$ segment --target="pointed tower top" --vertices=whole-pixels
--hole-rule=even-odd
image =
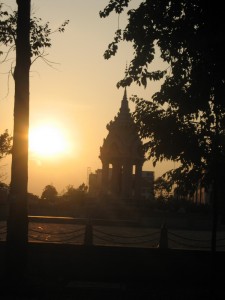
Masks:
[[[127,91],[125,86],[123,99],[126,99],[127,101]]]
[[[124,94],[121,104],[120,113],[128,113],[130,112],[128,104],[127,95],[127,91],[125,86]]]
[[[128,103],[126,87],[125,88],[123,98],[121,102],[121,106],[118,113],[114,118],[114,121],[112,121],[106,126],[109,131],[113,129],[111,128],[122,128],[127,127],[132,128],[134,125],[134,121],[130,112],[129,106]]]

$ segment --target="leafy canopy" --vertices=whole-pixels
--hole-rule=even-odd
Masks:
[[[225,83],[224,60],[225,38],[225,20],[220,3],[200,0],[178,0],[174,1],[146,0],[141,2],[138,8],[128,10],[127,14],[128,18],[127,24],[124,29],[117,30],[113,41],[105,52],[104,57],[108,59],[117,52],[120,41],[132,42],[133,48],[133,58],[129,64],[125,77],[118,82],[118,86],[127,86],[134,82],[145,87],[153,80],[161,80],[162,85],[160,91],[154,94],[151,101],[144,100],[137,97],[133,97],[136,107],[134,115],[140,130],[141,137],[146,141],[145,146],[148,158],[153,158],[154,164],[165,159],[177,161],[181,164],[178,168],[167,173],[168,178],[180,184],[185,184],[188,190],[195,189],[197,181],[201,180],[203,185],[209,186],[215,176],[216,171],[223,175],[225,164],[225,132],[224,128],[225,122]],[[107,17],[111,12],[122,13],[131,1],[110,0],[108,5],[100,13],[100,17]],[[166,65],[166,69],[157,69],[150,71],[151,64],[156,57],[156,48],[160,48],[160,56]]]
[[[1,134],[0,135],[0,160],[6,156],[7,155],[11,153],[11,149],[12,145],[11,146],[12,141],[12,137],[9,134],[7,130],[5,130],[5,132]]]
[[[46,185],[43,190],[41,197],[41,199],[45,200],[49,202],[54,202],[58,194],[58,193],[55,187],[51,184],[47,185]]]
[[[49,22],[44,23],[41,18],[35,17],[37,16],[32,16],[30,23],[30,38],[31,56],[34,62],[37,58],[41,58],[44,62],[48,63],[49,62],[46,58],[45,50],[51,47],[51,35],[57,32],[61,33],[64,32],[66,26],[69,22],[69,20],[64,21],[56,30],[51,30]],[[6,10],[4,10],[4,4],[0,4],[0,44],[10,48],[8,50],[5,54],[3,60],[4,61],[6,60],[10,52],[15,50],[16,39],[17,17],[17,11],[13,11],[10,13]],[[2,51],[0,54],[4,54]]]

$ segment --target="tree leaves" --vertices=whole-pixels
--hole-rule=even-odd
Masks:
[[[51,29],[49,22],[44,23],[42,19],[35,16],[33,16],[30,21],[30,37],[31,57],[43,57],[46,48],[50,48],[52,44],[51,43],[51,35],[56,32],[63,33],[65,29],[69,22],[69,20],[65,20],[56,30]],[[17,16],[17,12],[15,11],[11,13],[6,12],[2,9],[2,5],[0,5],[0,43],[6,46],[14,46],[16,41],[16,34]]]
[[[100,17],[103,18],[107,17],[114,9],[115,11],[115,12],[119,14],[120,12],[121,14],[124,9],[125,6],[126,8],[131,0],[110,0],[109,3],[105,9],[99,13]]]
[[[9,135],[8,130],[5,130],[5,132],[1,134],[0,135],[0,159],[1,159],[7,155],[11,153],[12,143],[12,137]]]
[[[203,184],[208,185],[212,182],[215,171],[215,164],[222,174],[225,166],[225,149],[224,145],[225,137],[225,76],[223,59],[225,46],[225,22],[220,5],[209,5],[207,1],[191,0],[172,1],[143,0],[137,8],[128,10],[127,14],[128,20],[126,26],[121,32],[121,39],[114,39],[116,51],[109,51],[107,59],[116,53],[120,41],[132,42],[134,51],[133,58],[128,67],[125,78],[119,81],[117,86],[126,86],[134,82],[145,87],[153,80],[162,81],[161,89],[153,95],[152,102],[133,97],[136,107],[134,114],[135,119],[139,127],[140,135],[145,141],[145,148],[147,157],[153,159],[154,164],[165,159],[177,161],[182,164],[176,171],[170,172],[168,179],[181,182],[191,189],[191,181],[195,185],[197,180],[202,180]],[[156,57],[156,47],[159,47],[161,57],[168,67],[163,70],[150,70],[151,64]],[[111,0],[105,9],[102,17],[106,17],[119,6],[118,1]],[[129,3],[121,1],[120,9],[125,7]]]
[[[113,42],[109,44],[108,49],[105,51],[104,56],[105,59],[109,59],[112,56],[116,54],[118,48],[118,44],[121,40],[122,39],[121,30],[118,29],[115,34],[114,40]]]
[[[58,193],[55,187],[51,184],[48,185],[47,184],[43,190],[41,197],[41,199],[45,200],[49,202],[53,202],[55,201],[58,194]]]

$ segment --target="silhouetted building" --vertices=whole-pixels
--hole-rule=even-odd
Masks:
[[[98,197],[100,194],[101,189],[102,175],[102,169],[98,169],[94,172],[96,173],[90,173],[89,176],[89,188],[88,192],[91,197]]]
[[[100,158],[102,162],[102,195],[106,194],[118,198],[118,197],[127,199],[134,198],[139,199],[141,194],[141,181],[142,167],[145,160],[144,157],[144,153],[141,140],[138,134],[138,131],[130,112],[128,104],[126,89],[125,89],[119,112],[115,118],[106,126],[109,132],[100,149]],[[109,173],[110,165],[112,169],[112,174],[110,179]],[[133,170],[134,168],[135,179],[133,182],[132,178]]]
[[[137,127],[131,114],[129,109],[126,88],[125,89],[124,94],[118,114],[107,126],[108,134],[106,138],[104,139],[102,147],[100,147],[100,157],[102,164],[102,169],[98,169],[95,174],[89,174],[89,193],[94,196],[102,195],[103,196],[110,196],[111,198],[124,199],[135,199],[136,203],[142,199],[148,199],[153,197],[153,189],[154,173],[152,172],[142,171],[142,167],[145,160],[143,146],[139,136]]]
[[[141,197],[140,198],[144,200],[153,200],[154,196],[154,172],[152,171],[142,171],[141,180],[141,186],[140,193]],[[102,169],[98,169],[93,173],[89,174],[89,195],[93,197],[97,197],[101,194],[102,188]],[[132,174],[132,181],[131,194],[134,195],[134,188],[133,190],[135,179],[135,174]],[[109,182],[111,181],[112,175],[112,168],[109,168]]]

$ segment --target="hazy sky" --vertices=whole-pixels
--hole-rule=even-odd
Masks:
[[[118,29],[118,18],[115,14],[105,19],[100,19],[99,13],[107,4],[108,0],[32,0],[32,11],[37,17],[41,17],[45,21],[49,21],[52,28],[56,28],[67,19],[71,21],[63,34],[57,33],[52,36],[52,47],[48,52],[48,59],[56,63],[53,69],[40,60],[35,62],[32,66],[30,76],[31,83],[30,90],[30,131],[46,123],[59,128],[69,144],[66,154],[51,158],[45,158],[30,152],[29,165],[29,192],[40,195],[45,185],[52,183],[60,193],[66,186],[70,184],[76,187],[82,183],[87,183],[87,174],[90,169],[93,173],[97,168],[101,168],[101,162],[98,157],[100,148],[107,133],[106,126],[118,112],[123,95],[123,90],[115,88],[117,81],[123,77],[125,66],[132,56],[132,46],[124,43],[120,46],[118,54],[108,61],[103,58],[104,51],[112,40],[114,32]],[[1,84],[0,95],[0,132],[7,128],[12,134],[13,121],[14,81],[4,73],[10,69],[11,60],[8,64],[1,64],[0,79]],[[152,95],[160,86],[155,83],[150,83],[147,89],[141,88],[136,85],[127,88],[128,96],[135,94],[146,99],[150,99]],[[144,170],[154,170],[156,177],[162,174],[171,164],[160,165],[153,169],[152,164],[148,161],[144,166]],[[10,157],[1,162],[1,171],[7,175],[6,182],[10,182]],[[12,8],[16,9],[16,0],[7,0],[6,3]],[[126,14],[120,16],[119,25],[121,29],[126,19]],[[137,6],[139,1],[132,1],[132,5]],[[133,108],[130,103],[131,111]]]

